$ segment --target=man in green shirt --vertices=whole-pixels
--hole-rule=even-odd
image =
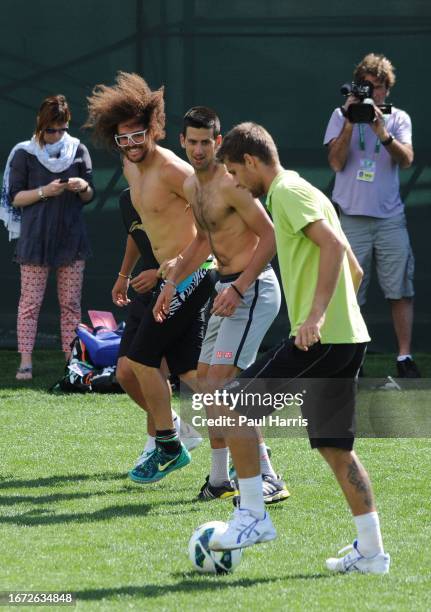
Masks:
[[[390,556],[384,553],[380,528],[369,477],[353,450],[355,380],[363,360],[369,335],[356,300],[356,293],[362,279],[362,271],[345,237],[330,201],[320,192],[296,173],[282,169],[274,141],[264,128],[253,123],[244,123],[235,127],[226,135],[217,155],[237,181],[239,187],[247,188],[255,198],[267,194],[267,205],[273,218],[280,269],[291,327],[290,337],[266,354],[225,388],[238,394],[242,390],[255,390],[258,379],[276,379],[273,386],[288,392],[301,379],[316,379],[318,392],[315,404],[307,407],[308,397],[304,399],[303,414],[308,417],[308,433],[312,449],[316,447],[332,469],[352,511],[358,534],[350,553],[340,558],[329,558],[326,563],[328,569],[339,572],[384,573],[389,572]],[[274,539],[276,532],[264,508],[260,484],[258,456],[252,428],[239,425],[240,414],[256,419],[272,411],[272,407],[243,405],[238,401],[235,407],[238,424],[225,430],[238,476],[241,502],[224,533],[211,536],[209,547],[214,550],[241,548]]]

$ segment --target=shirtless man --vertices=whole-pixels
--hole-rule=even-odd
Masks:
[[[194,107],[187,112],[184,119],[181,143],[195,171],[194,175],[185,180],[184,191],[196,220],[198,234],[173,268],[171,262],[161,265],[169,281],[162,291],[154,309],[156,320],[163,321],[177,282],[206,258],[209,247],[217,259],[219,278],[216,288],[217,292],[198,364],[198,377],[200,389],[206,392],[214,390],[233,378],[255,361],[259,347],[265,334],[278,312],[281,300],[280,288],[270,262],[275,252],[275,240],[272,222],[259,202],[246,190],[239,187],[223,165],[215,160],[216,150],[221,143],[220,120],[212,109],[205,107]],[[201,489],[198,499],[205,501],[217,498],[225,499],[234,495],[236,489],[230,481],[228,472],[229,450],[225,441],[216,431],[209,429],[212,452],[211,472]],[[275,474],[268,456],[266,446],[260,436],[259,443],[265,503],[276,503],[290,496],[282,480]]]
[[[127,307],[127,318],[120,345],[116,371],[116,377],[122,388],[129,396],[147,415],[147,439],[143,450],[136,463],[136,467],[144,462],[155,449],[155,428],[151,413],[147,412],[147,407],[141,391],[140,385],[127,357],[128,351],[138,329],[144,313],[150,308],[155,289],[159,280],[158,275],[159,265],[153,254],[150,243],[138,214],[132,204],[129,189],[125,189],[120,195],[119,205],[124,226],[127,233],[126,247],[115,284],[112,289],[112,301],[119,307]],[[172,410],[173,422],[181,440],[189,451],[195,449],[203,441],[197,431],[182,419]],[[167,379],[169,375],[165,359],[162,361],[162,369]],[[141,269],[132,279],[132,274],[136,269],[139,260]],[[128,291],[130,287],[135,291],[131,300],[128,296]]]
[[[86,126],[92,129],[96,138],[111,150],[115,149],[123,155],[124,174],[129,185],[132,202],[145,228],[157,263],[174,258],[184,250],[196,235],[196,227],[183,190],[184,180],[193,173],[191,167],[172,152],[156,144],[164,137],[165,116],[164,111],[163,88],[153,92],[139,75],[120,72],[114,86],[97,85],[88,99],[89,115]],[[131,369],[139,382],[142,395],[151,414],[156,428],[156,450],[141,464],[128,474],[135,482],[148,483],[158,481],[173,471],[190,463],[190,455],[180,440],[173,424],[168,383],[160,369],[162,357],[166,357],[170,372],[190,384],[195,380],[195,370],[203,336],[204,308],[212,289],[206,264],[195,269],[178,290],[165,325],[161,326],[155,322],[150,308],[143,317],[127,354]]]

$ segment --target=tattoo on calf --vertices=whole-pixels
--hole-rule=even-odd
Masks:
[[[357,491],[363,495],[363,500],[365,505],[369,508],[373,507],[373,502],[372,493],[370,487],[368,483],[363,477],[360,472],[357,462],[353,460],[351,463],[349,463],[347,468],[348,472],[348,481],[355,487]]]

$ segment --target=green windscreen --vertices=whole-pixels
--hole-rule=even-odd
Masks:
[[[126,238],[118,210],[118,195],[125,184],[118,171],[119,157],[95,149],[88,135],[80,129],[86,118],[86,97],[96,83],[112,83],[118,70],[135,71],[143,75],[153,89],[165,85],[167,136],[164,145],[183,155],[178,139],[183,114],[192,105],[209,105],[221,116],[223,132],[240,121],[253,120],[262,124],[274,135],[284,165],[296,171],[329,194],[332,177],[322,140],[331,111],[342,102],[339,87],[351,79],[354,66],[368,51],[386,54],[397,68],[397,83],[391,94],[391,102],[407,111],[412,118],[415,154],[414,167],[401,172],[402,189],[416,261],[416,302],[414,340],[415,350],[429,350],[430,339],[431,274],[427,256],[431,218],[430,130],[425,115],[430,97],[429,62],[431,55],[431,4],[422,0],[348,3],[339,1],[223,0],[77,0],[68,3],[49,0],[3,0],[0,64],[1,130],[0,148],[2,168],[13,145],[31,136],[39,103],[49,94],[64,93],[74,113],[70,132],[89,146],[94,165],[97,199],[85,211],[94,254],[87,264],[83,296],[83,309],[112,310],[119,321],[125,314],[112,305],[110,295],[122,257]],[[3,287],[0,330],[1,345],[16,346],[15,324],[19,289],[19,267],[12,262],[14,245],[8,242],[6,231],[0,231]],[[372,349],[393,351],[395,343],[388,304],[384,300],[374,275],[364,313],[373,337]],[[38,346],[58,346],[58,307],[53,276],[40,315]],[[284,309],[264,342],[269,346],[289,330]]]

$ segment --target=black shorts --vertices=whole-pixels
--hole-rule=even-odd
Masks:
[[[160,289],[156,292],[151,302],[143,314],[141,321],[127,352],[127,358],[147,366],[159,368],[163,357],[165,356],[171,375],[179,375],[196,369],[198,360],[205,331],[205,308],[213,290],[213,284],[209,274],[206,274],[195,288],[185,298],[180,304],[176,300],[174,309],[163,323],[156,323],[152,311],[158,296]]]
[[[120,344],[118,358],[126,356],[132,343],[144,315],[150,307],[153,296],[153,292],[149,292],[144,294],[137,294],[131,301],[127,308],[127,316]]]
[[[356,380],[366,352],[366,343],[352,344],[315,344],[307,351],[299,350],[294,343],[294,338],[290,338],[266,353],[251,366],[242,372],[238,378],[228,384],[225,388],[236,393],[242,391],[253,393],[300,393],[304,400],[300,410],[308,422],[308,434],[312,448],[325,447],[333,447],[352,450],[354,441],[355,417]],[[271,414],[274,410],[273,406],[243,406],[238,404],[236,408],[237,412],[254,419]]]

